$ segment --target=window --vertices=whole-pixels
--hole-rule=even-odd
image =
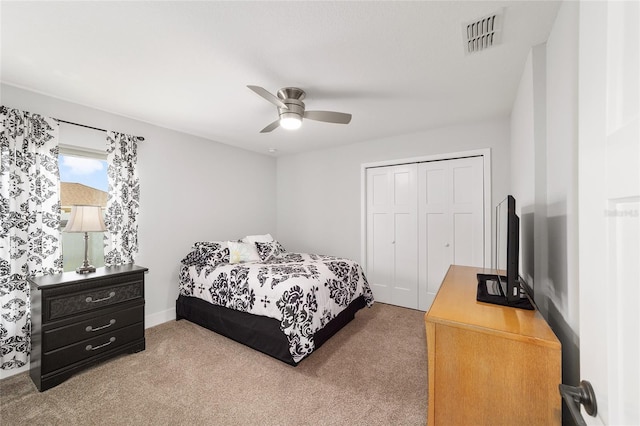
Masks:
[[[61,148],[59,159],[61,210],[61,230],[65,227],[69,218],[72,205],[100,205],[105,210],[108,192],[108,184],[106,154],[87,151],[74,150]],[[67,233],[63,232],[62,237],[63,267],[64,271],[72,271],[82,264],[84,257],[84,233]],[[96,267],[104,266],[104,243],[103,239],[104,233],[100,232],[90,232],[87,256],[91,264]]]

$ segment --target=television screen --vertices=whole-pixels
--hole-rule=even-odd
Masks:
[[[509,194],[496,208],[496,274],[499,281],[503,294],[511,301],[520,298],[519,273],[518,275],[519,261],[519,218],[516,213],[515,198]]]
[[[528,309],[534,309],[530,301],[523,291],[519,277],[519,218],[516,213],[516,202],[514,197],[510,195],[495,207],[495,250],[492,259],[492,268],[493,274],[478,274],[478,300],[498,304],[506,305]]]
[[[492,260],[494,269],[496,274],[507,277],[507,260],[508,238],[508,213],[509,209],[508,205],[510,200],[512,200],[513,207],[513,211],[515,211],[515,199],[511,196],[509,196],[497,205],[495,209],[496,220],[495,229],[496,230],[495,253]]]

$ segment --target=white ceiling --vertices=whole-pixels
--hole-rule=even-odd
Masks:
[[[275,147],[279,154],[314,150],[489,118],[509,115],[529,48],[546,40],[558,10],[558,2],[534,1],[308,2],[194,2],[188,1],[96,2],[1,2],[1,78],[2,82],[220,142],[264,153]],[[297,86],[308,92],[305,101],[308,110],[332,110],[354,114],[349,126],[305,120],[302,128],[292,132],[280,128],[266,135],[258,132],[277,118],[277,108],[245,87],[249,84],[262,86],[273,93],[285,86]],[[497,11],[504,7],[502,44],[475,55],[464,55],[462,24]]]

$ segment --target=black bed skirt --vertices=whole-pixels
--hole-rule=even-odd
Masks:
[[[232,339],[293,366],[297,365],[289,351],[289,343],[285,335],[280,329],[280,321],[275,319],[234,310],[224,307],[211,304],[201,299],[180,295],[176,301],[176,320],[185,319]],[[344,310],[334,318],[323,328],[315,333],[314,337],[315,349],[317,349],[332,336],[353,319],[356,312],[367,305],[363,296],[359,296]]]

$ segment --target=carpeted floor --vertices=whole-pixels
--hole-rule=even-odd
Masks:
[[[423,425],[426,421],[427,399],[427,363],[424,312],[377,303],[372,308],[359,311],[354,320],[295,368],[184,320],[168,322],[146,330],[146,350],[137,354],[122,356],[94,367],[43,393],[39,393],[26,372],[0,381],[0,425],[7,425],[224,425]]]

